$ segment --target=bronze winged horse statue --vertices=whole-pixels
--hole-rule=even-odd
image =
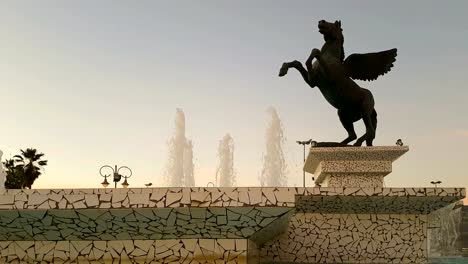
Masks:
[[[374,101],[372,93],[368,90],[357,85],[352,79],[369,81],[376,80],[379,76],[389,72],[392,67],[397,55],[397,49],[393,49],[375,53],[357,54],[353,54],[344,59],[345,56],[343,46],[344,41],[340,20],[333,23],[322,20],[318,24],[319,31],[324,37],[325,43],[320,50],[314,48],[305,63],[306,67],[305,69],[299,61],[285,62],[280,69],[279,76],[281,77],[287,74],[289,68],[294,68],[298,70],[307,84],[313,88],[317,86],[327,101],[338,110],[338,115],[343,127],[348,131],[348,137],[341,142],[342,145],[346,145],[357,138],[353,123],[362,118],[365,124],[366,129],[366,133],[355,141],[355,146],[361,146],[364,141],[366,141],[367,146],[371,146],[374,138],[377,125],[377,114],[374,107]],[[316,59],[314,63],[311,62]]]

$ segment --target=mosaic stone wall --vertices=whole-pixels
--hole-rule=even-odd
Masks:
[[[424,261],[427,253],[425,249],[426,221],[423,216],[414,217],[410,215],[425,214],[466,197],[464,188],[365,188],[345,187],[289,188],[234,187],[230,188],[155,188],[109,189],[8,190],[0,196],[0,249],[1,261],[23,263],[29,257],[34,264],[34,258],[55,258],[54,252],[60,252],[54,262],[58,264],[60,259],[78,259],[102,262],[113,256],[113,245],[124,243],[135,250],[122,253],[129,258],[129,263],[144,262],[141,247],[147,248],[145,256],[160,253],[158,244],[160,240],[177,241],[181,258],[185,257],[185,251],[196,252],[185,248],[186,239],[197,242],[202,253],[208,242],[198,242],[204,240],[231,238],[235,244],[248,238],[254,242],[248,245],[262,245],[250,259],[261,256],[261,260],[270,260],[324,262],[338,261],[345,262],[376,262],[388,257],[400,261]],[[219,254],[218,263],[226,263],[226,254],[231,256],[231,249],[221,248],[225,251]],[[153,263],[180,263],[181,259],[164,258],[160,257]],[[235,248],[239,258],[237,262],[245,261],[247,248],[241,253]],[[396,214],[380,214],[378,210],[391,211]],[[214,263],[203,257],[201,263]],[[199,258],[200,254],[191,253],[190,257]],[[212,252],[218,252],[214,243]]]
[[[377,214],[328,214],[306,213],[296,213],[290,220],[288,230],[275,240],[267,242],[259,248],[260,261],[290,261],[320,263],[389,263],[393,260],[397,263],[425,263],[427,259],[427,242],[426,237],[427,215]]]
[[[423,197],[430,196],[435,197],[442,201],[449,199],[459,200],[465,198],[465,188],[369,188],[347,187],[329,187],[313,188],[288,187],[280,188],[266,187],[200,188],[141,188],[119,189],[38,189],[8,190],[0,196],[0,211],[11,209],[84,209],[99,208],[103,209],[116,208],[158,208],[191,207],[236,207],[269,206],[295,207],[295,195],[316,196],[380,196],[393,197],[412,196]]]
[[[0,195],[0,209],[82,209],[99,208],[103,209],[116,208],[146,208],[203,207],[232,207],[255,206],[273,206],[294,207],[295,195],[298,194],[310,193],[313,188],[308,188],[310,191],[303,188],[264,188],[256,187],[234,188],[197,188],[141,188],[119,189],[41,189],[7,190],[5,194]]]
[[[185,239],[183,240],[134,240],[110,241],[0,241],[0,263],[6,263],[125,263],[243,263],[247,263],[247,240],[241,239]]]
[[[0,212],[0,240],[112,240],[145,239],[204,238],[247,238],[256,232],[269,225],[293,209],[280,207],[270,208],[266,207],[260,208],[251,207],[247,208],[195,208],[161,208],[155,209],[145,208],[108,210],[104,209],[56,210],[25,210],[5,212]]]
[[[458,201],[465,196],[465,189],[461,188],[367,188],[348,187],[344,188],[324,188],[329,191],[323,196],[321,190],[320,195],[300,195],[296,196],[296,208],[298,211],[327,213],[373,213],[377,214],[384,213],[417,214],[426,214]]]

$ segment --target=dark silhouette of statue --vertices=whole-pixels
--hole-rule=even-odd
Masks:
[[[352,79],[370,81],[375,80],[380,76],[390,71],[397,55],[397,49],[393,49],[375,53],[357,54],[352,54],[345,59],[343,44],[344,40],[340,20],[333,23],[322,20],[318,24],[319,31],[324,37],[325,43],[321,50],[313,49],[305,63],[306,67],[305,69],[299,61],[285,62],[280,69],[279,76],[281,77],[287,74],[289,68],[294,68],[298,70],[307,84],[313,88],[317,86],[327,101],[338,110],[338,115],[342,124],[348,133],[348,137],[342,141],[339,145],[346,145],[357,138],[353,123],[362,118],[365,124],[366,129],[366,133],[355,141],[355,146],[361,146],[364,141],[366,141],[367,146],[371,146],[374,138],[377,125],[377,114],[374,107],[374,101],[372,93],[368,90],[357,85]],[[316,59],[314,63],[311,62]]]

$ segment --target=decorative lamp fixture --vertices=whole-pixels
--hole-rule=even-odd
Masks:
[[[437,185],[442,183],[440,180],[438,181],[432,181],[430,183],[436,186],[434,187],[437,188]]]
[[[108,187],[109,186],[109,182],[107,181],[107,177],[111,175],[104,175],[103,177],[106,179],[101,183],[104,188]]]
[[[122,184],[122,185],[124,188],[128,188],[129,184],[127,181],[126,177],[124,181]]]
[[[132,175],[132,170],[126,166],[122,166],[118,168],[116,164],[114,168],[108,165],[105,165],[101,167],[99,171],[101,176],[105,178],[105,180],[101,183],[104,188],[106,188],[109,184],[108,180],[107,182],[107,177],[108,177],[112,174],[103,174],[102,171],[104,168],[108,168],[112,170],[113,180],[115,184],[115,188],[117,188],[117,182],[118,182],[123,178],[124,178],[124,182],[122,184],[123,187],[126,188],[129,186],[127,179],[131,177]],[[123,175],[118,172],[122,169],[124,169],[128,170],[129,174],[127,175]]]
[[[305,152],[305,146],[308,145],[309,145],[313,142],[312,139],[310,139],[306,141],[296,141],[296,143],[300,144],[298,145],[303,145],[303,159],[304,163],[306,161]],[[305,172],[303,169],[303,187],[305,187]],[[313,178],[312,178],[313,180],[315,179]]]

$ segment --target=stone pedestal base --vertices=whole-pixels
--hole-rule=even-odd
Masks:
[[[380,175],[374,175],[370,174],[366,175],[339,174],[332,174],[334,175],[329,175],[325,177],[325,178],[320,185],[326,187],[343,187],[341,186],[355,187],[359,186],[365,188],[374,187],[378,187],[382,188],[383,184],[384,176]]]
[[[383,178],[392,171],[392,163],[410,149],[406,146],[381,146],[379,147],[312,147],[304,166],[304,170],[315,175],[315,183],[323,187],[383,187]]]

